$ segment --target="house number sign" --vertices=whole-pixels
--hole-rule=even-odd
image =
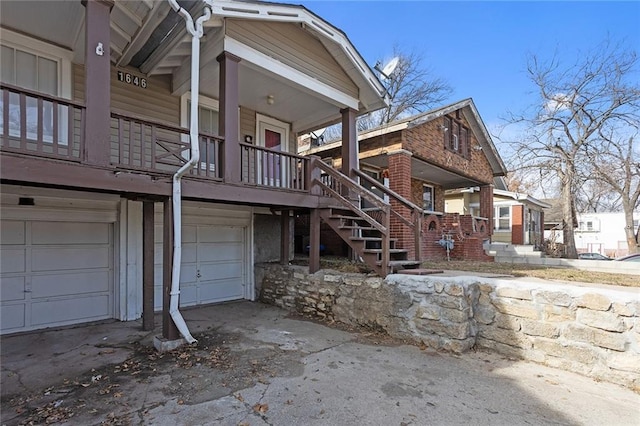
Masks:
[[[118,81],[124,82],[130,84],[141,87],[141,88],[146,89],[147,87],[147,79],[145,78],[134,75],[128,72],[117,71]]]

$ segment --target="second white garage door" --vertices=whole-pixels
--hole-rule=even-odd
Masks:
[[[180,306],[188,306],[241,299],[245,298],[245,291],[248,279],[247,268],[247,226],[184,224],[182,228],[182,254],[180,286]],[[155,310],[162,309],[162,227],[156,226],[155,272]]]

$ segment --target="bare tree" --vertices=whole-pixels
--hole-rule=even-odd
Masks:
[[[619,197],[625,217],[625,234],[630,254],[640,252],[640,242],[638,238],[638,234],[633,225],[633,214],[640,204],[640,150],[638,144],[633,142],[637,140],[638,132],[636,127],[635,135],[622,139],[621,132],[614,129],[603,130],[599,131],[600,138],[597,143],[589,144],[588,155],[596,177],[606,183],[611,190]]]
[[[601,132],[611,129],[620,129],[620,122],[637,123],[640,99],[637,80],[633,75],[637,70],[637,56],[635,52],[606,41],[601,45],[595,47],[592,51],[578,55],[576,62],[568,65],[562,63],[557,54],[550,61],[544,61],[537,55],[530,56],[527,63],[528,74],[537,91],[537,99],[530,110],[519,116],[511,116],[510,123],[524,125],[527,130],[522,140],[514,142],[517,146],[516,153],[521,168],[536,168],[553,176],[558,182],[563,215],[563,236],[567,257],[577,258],[574,235],[575,214],[574,210],[580,177],[586,175],[590,167],[588,149],[603,145]]]
[[[380,72],[379,77],[385,87],[390,103],[389,107],[359,117],[357,123],[357,131],[363,131],[383,125],[408,116],[422,112],[441,104],[451,95],[452,89],[444,79],[433,76],[431,70],[423,65],[423,58],[419,53],[405,51],[394,45],[393,56],[399,59],[396,67],[387,77]],[[339,139],[341,134],[340,124],[328,127],[323,137],[326,142]],[[384,66],[380,60],[379,65]]]
[[[388,76],[380,75],[390,100],[389,106],[373,114],[372,126],[379,126],[413,114],[425,111],[445,101],[452,94],[452,89],[446,81],[441,78],[433,76],[431,70],[423,66],[423,57],[415,52],[408,52],[401,50],[398,46],[394,46],[393,56],[398,58],[398,65]]]
[[[583,213],[618,212],[622,207],[620,194],[612,191],[610,185],[591,169],[588,170],[593,173],[581,177],[577,185],[576,204],[577,211]]]

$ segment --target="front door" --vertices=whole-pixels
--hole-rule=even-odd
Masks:
[[[258,164],[260,169],[258,174],[259,178],[259,183],[270,186],[282,186],[287,180],[288,172],[282,161],[282,156],[277,153],[283,151],[288,151],[288,144],[289,126],[285,123],[266,116],[257,114],[257,145],[271,150],[262,152],[262,157]]]

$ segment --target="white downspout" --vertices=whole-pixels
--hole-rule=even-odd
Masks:
[[[170,296],[170,307],[169,312],[178,330],[188,343],[198,343],[191,334],[179,310],[180,279],[181,259],[181,178],[200,161],[198,123],[200,48],[200,39],[203,34],[203,23],[211,18],[211,10],[209,6],[205,6],[204,15],[198,18],[194,24],[193,19],[188,11],[179,6],[176,0],[168,0],[174,10],[185,18],[187,31],[192,35],[191,64],[191,101],[190,124],[190,138],[191,154],[190,159],[173,175],[173,211],[174,245],[172,273],[172,282]]]

